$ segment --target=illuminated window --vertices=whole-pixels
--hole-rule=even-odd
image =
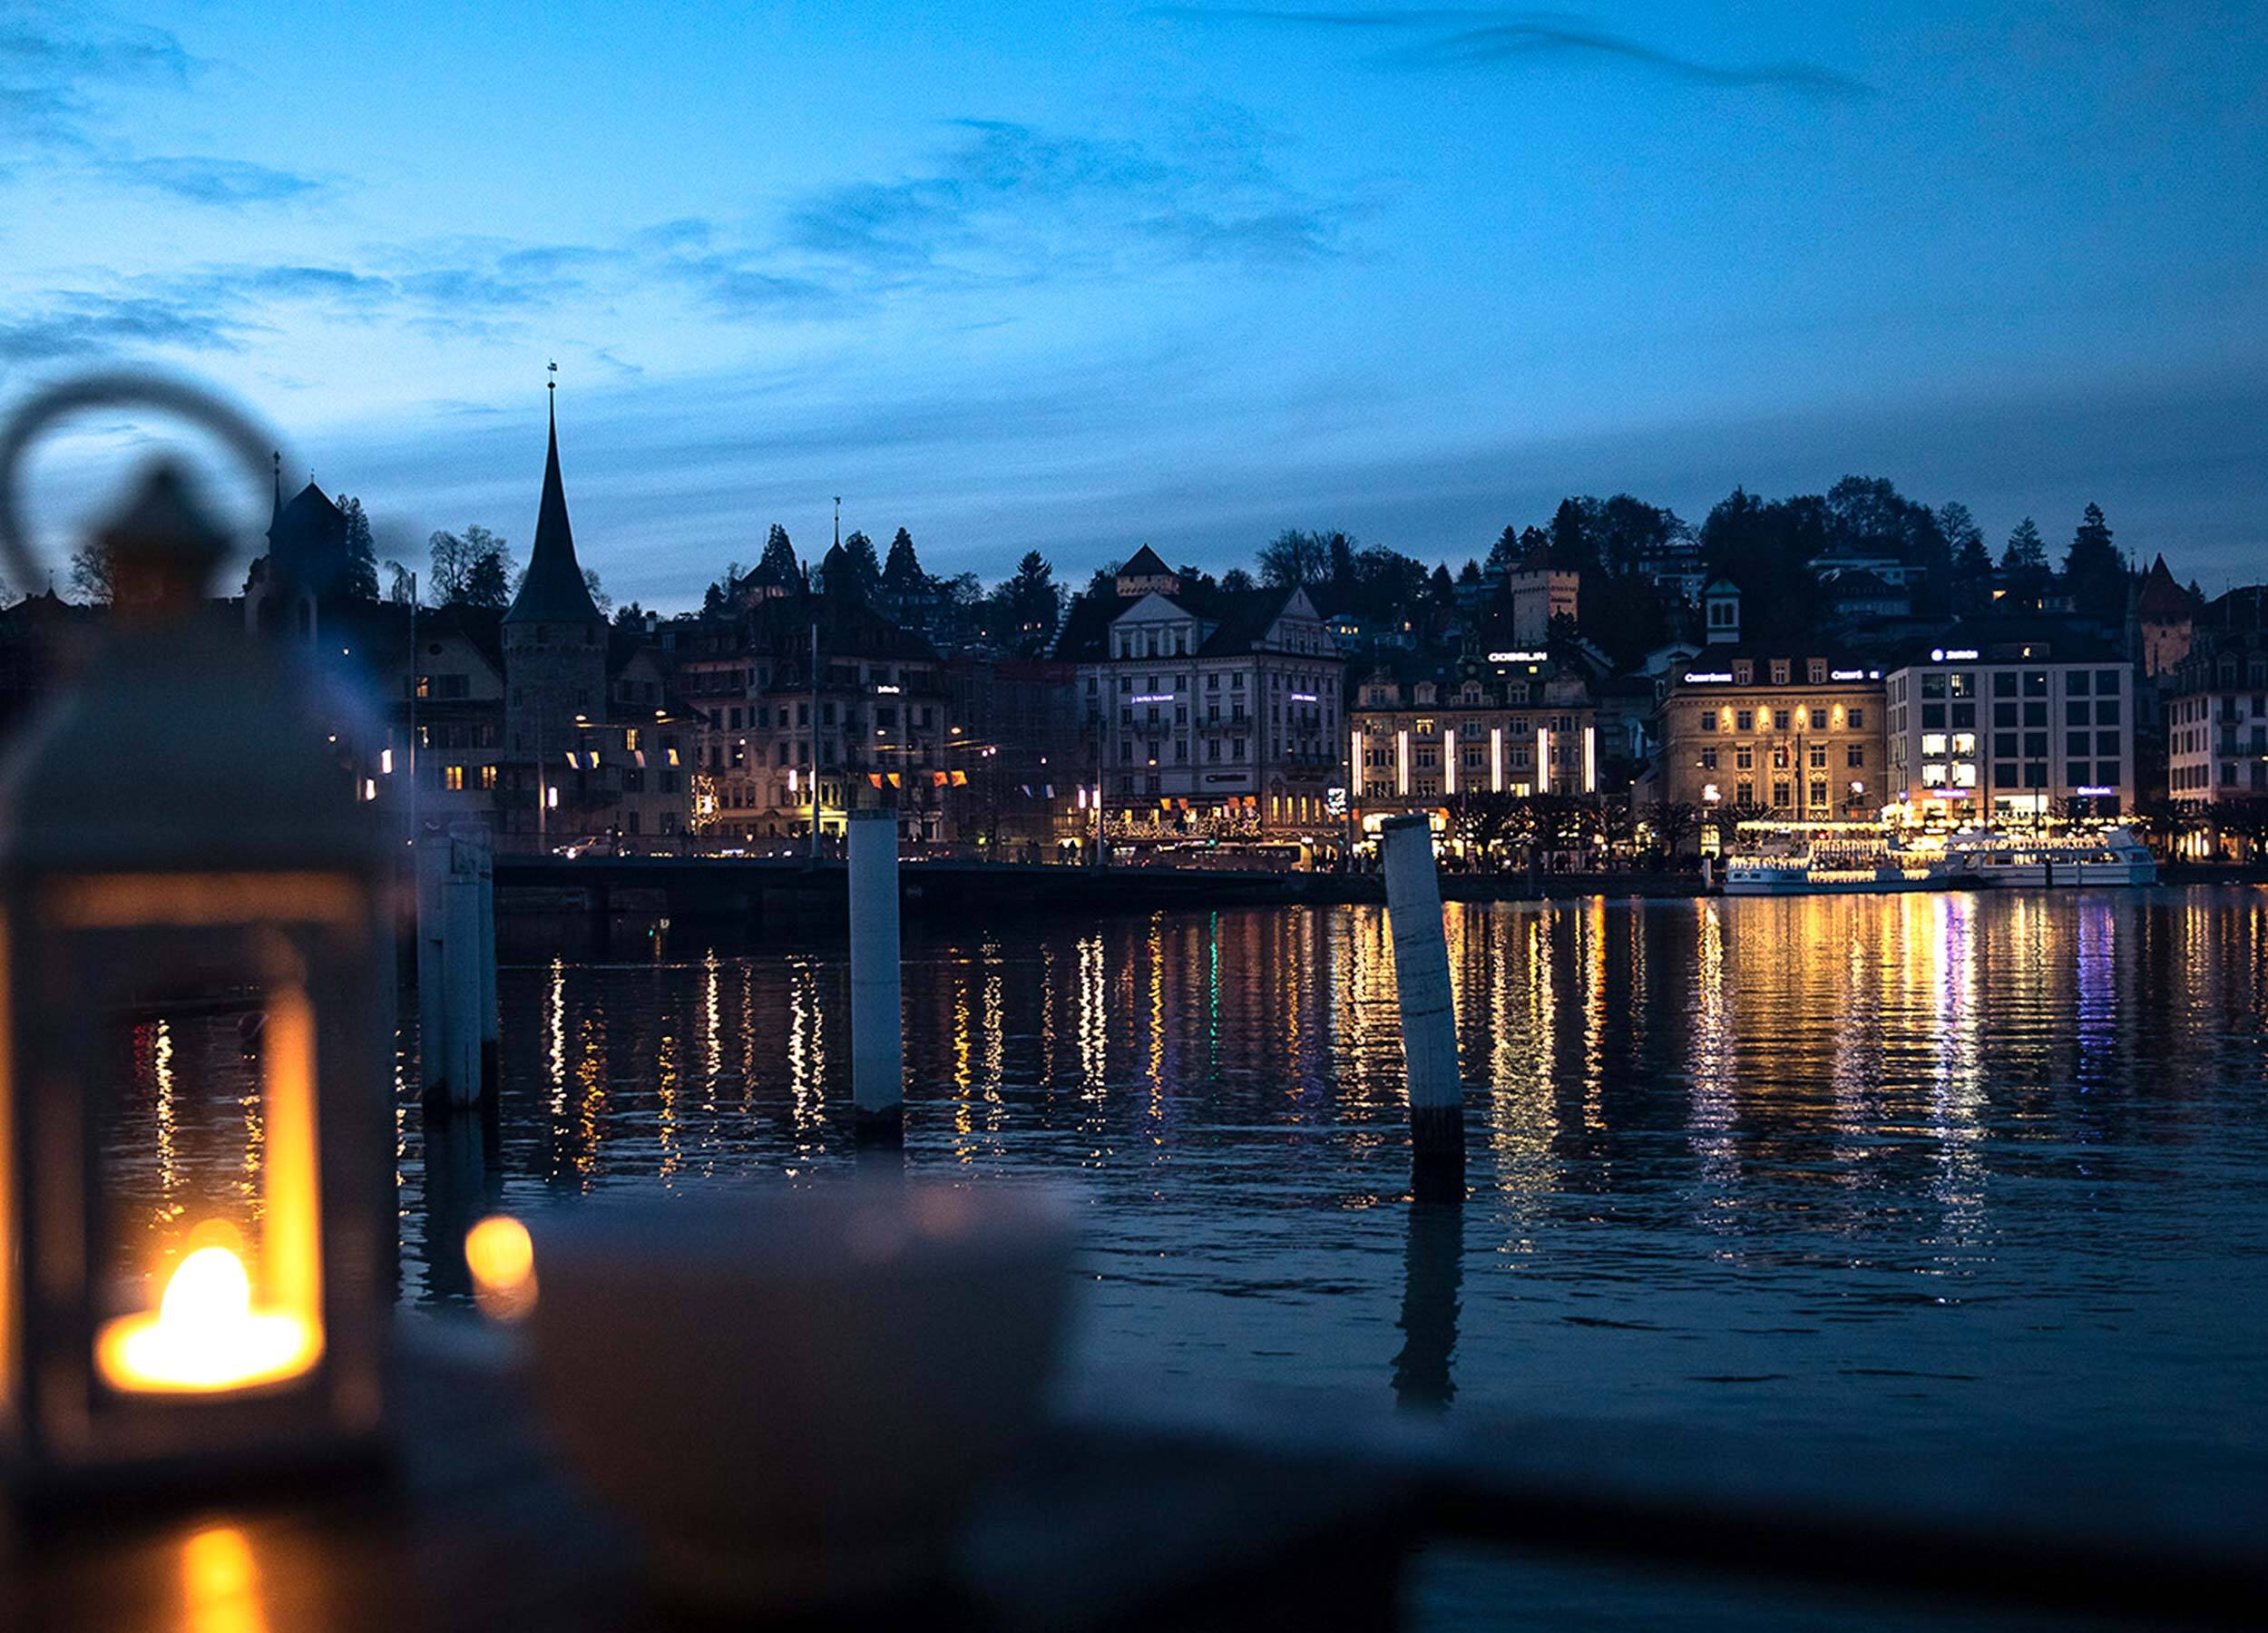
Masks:
[[[497,785],[497,768],[494,765],[484,765],[478,768],[479,787],[484,790],[494,790]]]
[[[1944,733],[1924,733],[1921,741],[1922,752],[1926,755],[1941,757],[1946,754],[1948,739]]]
[[[453,764],[445,767],[443,770],[444,787],[451,791],[463,791],[466,786],[466,768],[464,765]]]

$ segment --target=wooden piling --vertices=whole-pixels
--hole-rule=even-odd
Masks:
[[[1465,1145],[1461,1074],[1439,881],[1429,818],[1421,814],[1391,818],[1382,825],[1381,844],[1411,1111],[1413,1166],[1421,1196],[1462,1195]]]
[[[445,836],[420,834],[415,854],[416,979],[419,1027],[419,1081],[424,1099],[430,1104],[445,1099],[446,1014],[444,969],[445,943],[442,893],[448,875],[450,845]]]
[[[851,969],[853,1090],[856,1136],[859,1144],[895,1146],[903,1143],[903,1048],[898,833],[895,810],[874,809],[849,812],[847,825],[847,889]]]
[[[444,1028],[442,1036],[443,1092],[451,1107],[476,1107],[480,1100],[482,1031],[479,1006],[483,984],[480,967],[480,881],[467,856],[453,868],[443,887],[444,948],[442,961]]]

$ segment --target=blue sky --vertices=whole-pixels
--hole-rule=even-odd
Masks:
[[[850,527],[912,530],[932,571],[1000,573],[1036,546],[1070,579],[1148,539],[1175,558],[1226,567],[1284,525],[1326,525],[1455,562],[1572,492],[1632,491],[1696,519],[1730,487],[1815,492],[1851,470],[1890,476],[1913,497],[1969,502],[1996,543],[2027,513],[2058,543],[2092,497],[2127,544],[2216,588],[2268,575],[2268,19],[2256,5],[1602,6],[1585,12],[1042,5],[548,4],[37,6],[0,11],[0,399],[93,360],[146,357],[224,383],[284,430],[293,462],[370,505],[386,553],[416,557],[430,529],[481,521],[525,549],[541,471],[543,363],[559,360],[563,448],[580,545],[618,598],[678,607],[778,521],[807,548],[824,542],[835,493]],[[43,473],[51,514],[71,515],[104,427]]]

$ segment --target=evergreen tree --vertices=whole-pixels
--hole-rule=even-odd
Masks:
[[[599,573],[595,569],[585,568],[582,574],[587,590],[597,611],[603,616],[611,614],[613,608],[611,597],[603,590]]]
[[[2023,574],[2044,574],[2049,570],[2044,543],[2032,518],[2025,516],[2009,534],[1999,562],[2000,570],[2005,572]]]
[[[711,619],[728,616],[731,611],[744,576],[738,562],[729,561],[721,578],[711,582],[704,592],[701,616]]]
[[[1445,607],[1454,604],[1454,582],[1445,562],[1436,565],[1428,582],[1428,592],[1431,598],[1437,605]]]
[[[337,503],[346,523],[344,540],[345,562],[337,593],[344,600],[374,604],[378,599],[377,566],[371,526],[359,498],[343,495]]]
[[[927,579],[920,565],[911,536],[905,528],[900,526],[891,543],[882,572],[880,582],[885,594],[894,603],[901,605],[909,598],[924,594],[927,586]]]
[[[1518,529],[1509,523],[1491,545],[1487,557],[1487,568],[1492,572],[1510,571],[1519,565],[1522,551],[1521,538]]]
[[[786,530],[780,524],[773,523],[769,529],[766,544],[758,563],[758,570],[766,570],[781,583],[792,589],[803,587],[805,580],[803,571]]]
[[[2064,561],[2065,582],[2079,610],[2102,615],[2124,611],[2127,572],[2113,543],[2113,534],[2099,506],[2089,502]]]
[[[1061,595],[1052,578],[1052,566],[1034,550],[1024,554],[1014,575],[1002,585],[997,594],[1006,628],[1001,631],[1007,644],[1027,658],[1041,655],[1052,645],[1061,614]]]
[[[1483,581],[1481,569],[1477,560],[1468,558],[1457,577],[1457,583],[1462,589],[1480,585]]]
[[[843,548],[850,570],[855,576],[861,599],[870,604],[881,590],[882,566],[872,541],[863,531],[855,531],[844,540]]]

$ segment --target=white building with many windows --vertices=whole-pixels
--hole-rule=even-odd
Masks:
[[[1914,653],[1885,677],[1891,794],[1912,820],[2028,822],[2059,815],[2112,816],[2132,812],[2135,801],[2133,666],[2115,649],[2097,639],[2055,627],[1963,625],[1931,648]]]
[[[1114,595],[1082,597],[1066,624],[1056,656],[1075,665],[1081,708],[1100,762],[1092,769],[1112,831],[1130,836],[1331,830],[1326,792],[1342,782],[1342,659],[1313,601],[1299,589],[1185,594],[1178,576],[1145,546],[1116,578]]]

